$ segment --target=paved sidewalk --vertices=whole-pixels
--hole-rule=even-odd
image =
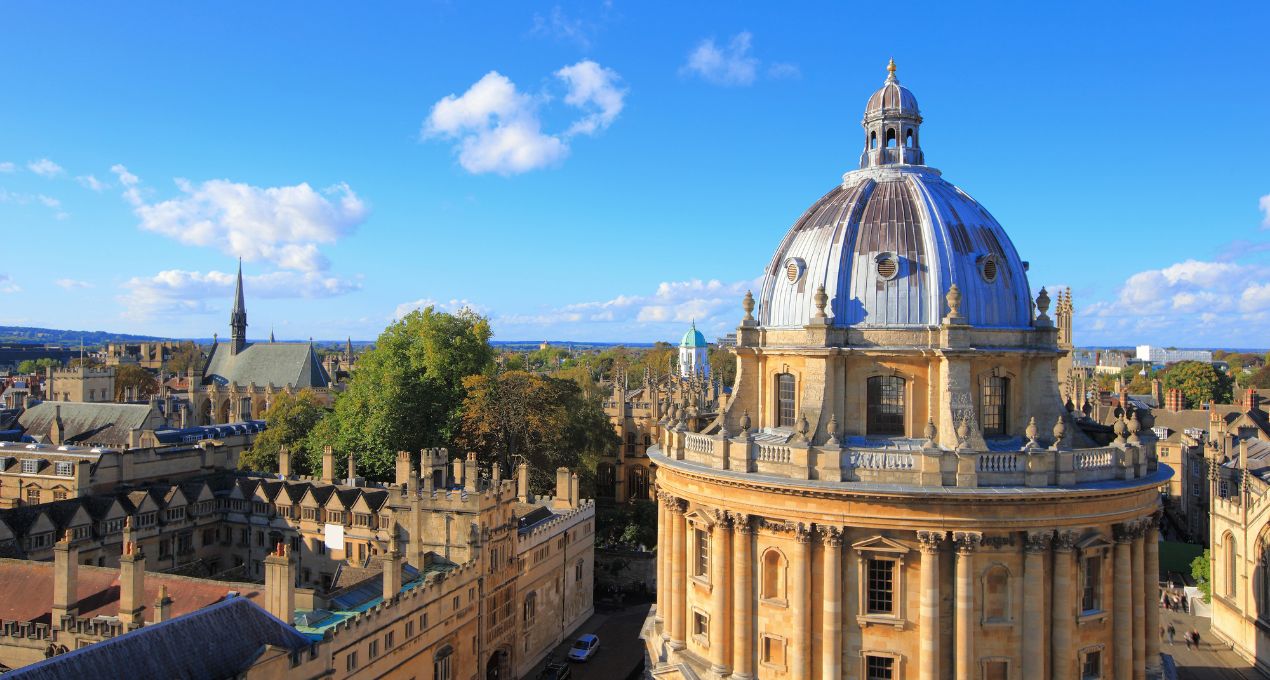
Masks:
[[[638,635],[652,605],[645,603],[616,610],[598,612],[582,624],[572,636],[557,647],[547,658],[563,662],[567,659],[567,652],[578,636],[587,633],[597,634],[601,642],[600,650],[590,662],[583,664],[573,664],[573,679],[578,680],[623,680],[639,668],[644,658],[643,644]],[[545,665],[546,660],[535,666],[523,680],[534,680]]]
[[[1177,631],[1175,643],[1170,645],[1166,634],[1160,648],[1162,653],[1172,655],[1177,666],[1179,680],[1267,680],[1262,675],[1245,662],[1234,652],[1214,638],[1210,631],[1210,619],[1161,609],[1160,622],[1166,629],[1171,621]],[[1198,649],[1186,647],[1184,635],[1193,628],[1199,632],[1201,641]]]

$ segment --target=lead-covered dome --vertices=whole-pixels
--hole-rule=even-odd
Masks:
[[[826,310],[835,326],[908,327],[936,326],[948,311],[945,295],[954,283],[962,294],[959,312],[972,327],[1021,328],[1032,324],[1031,296],[1024,265],[1004,230],[986,209],[959,188],[943,179],[939,171],[924,165],[917,134],[921,119],[911,92],[898,86],[892,61],[886,85],[870,99],[863,124],[867,135],[860,169],[843,175],[843,182],[811,206],[784,237],[766,271],[760,299],[759,320],[763,326],[805,326],[815,314],[813,295],[822,284],[830,302]],[[890,87],[899,88],[899,108],[885,108]],[[884,108],[873,109],[873,98],[881,98]],[[904,92],[911,101],[911,108],[904,104]]]

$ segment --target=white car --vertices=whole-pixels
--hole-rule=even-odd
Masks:
[[[586,662],[597,652],[600,645],[599,638],[593,634],[586,634],[579,637],[570,649],[568,655],[569,660],[575,662]]]

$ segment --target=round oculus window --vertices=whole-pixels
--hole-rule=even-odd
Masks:
[[[802,276],[805,269],[805,262],[800,258],[789,258],[785,263],[785,272],[787,280],[792,284],[797,282]]]
[[[998,276],[998,263],[995,255],[987,255],[981,259],[980,266],[981,275],[987,283],[994,283]]]
[[[896,277],[899,269],[897,257],[892,253],[882,253],[877,256],[876,261],[876,269],[878,277],[884,280],[890,280]]]

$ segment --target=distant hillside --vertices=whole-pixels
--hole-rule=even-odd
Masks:
[[[89,346],[115,342],[136,342],[162,340],[166,338],[95,331],[67,330],[13,326],[0,326],[0,343],[29,343],[52,344],[78,347],[82,340],[84,345]]]

